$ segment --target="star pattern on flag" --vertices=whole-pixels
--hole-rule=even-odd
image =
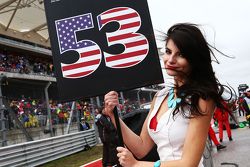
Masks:
[[[88,14],[80,15],[64,19],[60,20],[58,20],[55,22],[59,40],[60,51],[63,52],[67,50],[74,49],[82,48],[88,46],[92,45],[94,44],[90,41],[77,42],[77,40],[75,32],[77,31],[81,31],[86,29],[93,28],[94,24],[93,26],[92,16],[89,12]]]

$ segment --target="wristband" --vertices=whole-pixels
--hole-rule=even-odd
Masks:
[[[157,160],[154,164],[154,167],[160,167],[161,163],[159,159],[158,162]]]

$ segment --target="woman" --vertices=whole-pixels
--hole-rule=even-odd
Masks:
[[[197,166],[202,167],[202,157],[208,133],[211,118],[216,105],[221,106],[220,101],[223,88],[217,81],[214,74],[211,63],[211,55],[213,53],[198,27],[193,24],[182,23],[174,25],[168,30],[166,40],[166,52],[163,58],[167,74],[174,77],[174,86],[171,88],[165,88],[157,93],[153,100],[149,114],[144,123],[140,136],[135,135],[120,119],[121,128],[123,137],[126,148],[118,147],[118,155],[120,164],[125,167],[167,167],[178,166],[193,167]],[[118,105],[118,96],[117,92],[111,91],[105,95],[105,107],[104,114],[108,115],[115,125],[115,121],[113,111],[114,107]],[[144,157],[150,150],[153,147],[154,143],[158,146],[157,150],[161,159],[156,162],[145,162],[136,160]]]

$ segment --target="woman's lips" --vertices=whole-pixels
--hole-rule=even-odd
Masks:
[[[178,67],[171,66],[167,66],[167,69],[174,70],[178,69],[176,68]]]

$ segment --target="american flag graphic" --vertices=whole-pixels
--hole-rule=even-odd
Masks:
[[[88,40],[77,41],[76,34],[77,31],[81,31],[92,28],[94,27],[91,13],[87,13],[89,14],[85,14],[76,16],[55,21],[60,50],[61,54],[67,51],[71,50],[76,51],[79,53],[79,60],[71,64],[67,64],[61,63],[61,67],[62,73],[64,78],[79,78],[87,76],[94,72],[98,67],[100,65],[102,56],[101,51],[99,47],[95,42]]]
[[[149,50],[149,46],[147,38],[143,34],[136,33],[139,29],[141,25],[141,19],[139,14],[135,10],[128,7],[116,7],[118,8],[113,8],[104,12],[97,17],[98,21],[99,29],[101,29],[104,25],[114,21],[120,23],[120,28],[114,32],[110,32],[106,33],[108,45],[110,46],[116,44],[123,44],[125,48],[124,52],[120,54],[111,54],[104,52],[104,56],[106,64],[106,66],[113,68],[124,68],[131,67],[139,63],[144,60],[147,55]]]

